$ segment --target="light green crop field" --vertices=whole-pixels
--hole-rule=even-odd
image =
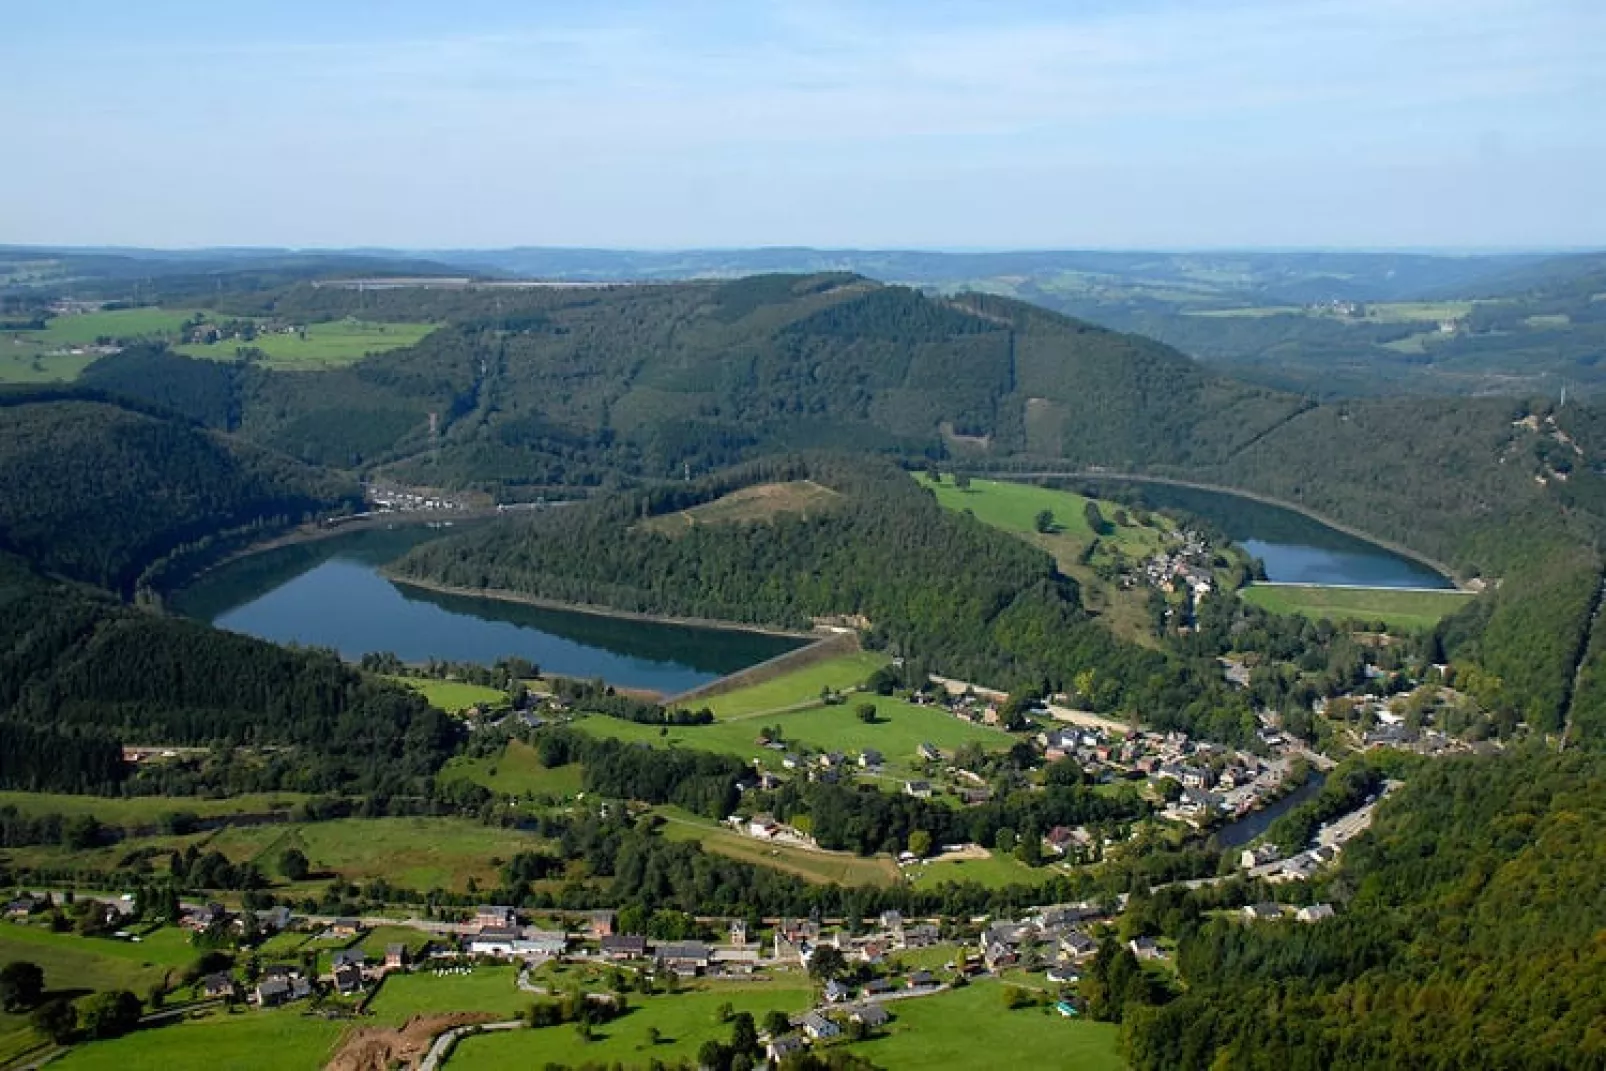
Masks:
[[[53,1066],[71,1071],[125,1071],[142,1068],[213,1068],[239,1071],[312,1071],[325,1065],[350,1024],[304,1015],[303,1011],[293,1007],[277,1010],[221,1011],[151,1029],[140,1030],[116,1040],[94,1042],[75,1049]]]
[[[1243,589],[1240,595],[1245,601],[1275,613],[1296,614],[1312,619],[1382,621],[1390,628],[1408,631],[1423,631],[1431,628],[1444,617],[1466,605],[1474,594],[1457,591],[1415,591],[1256,584]]]
[[[1014,739],[1004,731],[962,720],[938,708],[919,706],[889,697],[853,695],[845,704],[815,707],[792,713],[696,726],[671,726],[660,736],[660,728],[601,716],[584,717],[574,724],[585,731],[624,740],[725,752],[747,759],[758,759],[769,768],[780,769],[781,753],[756,744],[757,732],[765,726],[779,729],[788,745],[806,745],[817,750],[836,750],[855,756],[867,747],[883,752],[887,774],[906,772],[918,761],[917,748],[926,741],[947,752],[973,740],[989,750],[1006,750]],[[872,725],[860,721],[854,710],[862,701],[875,704],[878,720]]]
[[[437,325],[425,323],[373,323],[349,320],[307,324],[302,331],[291,333],[264,333],[248,344],[233,339],[211,344],[188,344],[177,347],[178,352],[195,357],[222,360],[235,360],[240,347],[253,347],[264,354],[259,363],[264,367],[284,371],[312,371],[349,365],[369,355],[412,345],[433,331]]]
[[[707,1040],[729,1041],[730,1025],[718,1021],[716,1010],[727,1002],[735,1012],[749,1011],[757,1021],[773,1008],[795,1014],[810,1006],[812,992],[789,978],[649,997],[631,997],[632,1007],[620,1020],[596,1028],[593,1041],[582,1041],[571,1026],[478,1035],[461,1041],[448,1064],[452,1071],[488,1071],[492,1069],[540,1067],[549,1063],[571,1066],[645,1066],[654,1058],[667,1064],[695,1060],[699,1047]],[[657,1028],[661,1039],[657,1045],[649,1044],[648,1029]]]
[[[1008,855],[989,852],[987,859],[933,859],[922,865],[909,868],[907,872],[911,884],[918,888],[926,888],[949,882],[959,883],[972,882],[990,888],[1001,888],[1013,885],[1033,885],[1040,884],[1062,872],[1050,865],[1033,868]]]
[[[823,688],[843,691],[861,685],[877,670],[889,663],[890,658],[877,652],[861,651],[827,659],[764,682],[690,704],[699,708],[706,706],[719,718],[729,718],[782,709],[810,702],[817,702]]]
[[[732,858],[786,872],[815,883],[847,886],[872,885],[885,887],[898,883],[900,879],[896,864],[887,856],[860,857],[849,853],[811,851],[797,846],[762,842],[678,809],[665,807],[658,810],[666,820],[661,833],[671,840],[696,840],[707,850]]]
[[[113,797],[6,791],[0,793],[0,807],[10,806],[28,815],[57,813],[69,816],[89,814],[109,825],[142,825],[156,823],[165,815],[181,812],[192,813],[204,817],[239,814],[253,814],[289,810],[308,798],[300,793],[251,794],[227,799],[212,800],[189,797]]]
[[[1118,1025],[1062,1018],[1051,1007],[1005,1010],[1000,984],[984,981],[933,996],[896,1002],[890,1007],[893,1017],[885,1036],[854,1045],[853,1050],[877,1066],[896,1071],[941,1067],[947,1071],[990,1071],[1000,1065],[1000,1054],[1008,1053],[1008,1065],[1026,1068],[1063,1068],[1078,1071],[1117,1071],[1124,1066],[1117,1049]]]
[[[400,676],[393,676],[387,678],[420,693],[432,705],[448,713],[457,713],[473,706],[507,706],[509,701],[507,693],[495,688],[458,681]]]
[[[521,796],[528,795],[569,796],[577,793],[582,789],[583,769],[578,763],[549,769],[541,764],[536,749],[521,741],[512,739],[499,756],[483,758],[455,757],[447,762],[438,776],[443,783],[455,780],[466,780],[502,794]]]

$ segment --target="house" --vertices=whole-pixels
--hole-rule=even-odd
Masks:
[[[890,1020],[890,1016],[883,1005],[876,1003],[856,1005],[849,1015],[850,1020],[857,1022],[866,1027],[873,1028],[885,1025]]]
[[[920,758],[929,761],[939,761],[942,756],[940,750],[934,745],[930,743],[921,743],[918,747],[917,752]]]
[[[386,946],[384,964],[387,970],[404,969],[407,963],[408,951],[406,944],[392,943]]]
[[[1067,966],[1057,966],[1049,969],[1046,974],[1047,981],[1056,984],[1074,984],[1080,981],[1081,975],[1075,968]]]
[[[716,948],[711,951],[710,965],[716,972],[731,975],[750,975],[762,965],[760,949],[756,947],[749,948]]]
[[[886,932],[896,932],[902,929],[903,921],[900,911],[894,910],[887,910],[882,912],[879,918],[880,927]]]
[[[568,936],[564,931],[545,931],[532,929],[525,931],[522,937],[515,942],[514,952],[521,955],[537,955],[551,957],[561,956],[567,948]]]
[[[655,958],[660,968],[666,968],[681,972],[693,973],[707,967],[711,961],[711,953],[707,945],[700,942],[677,942],[661,944],[655,950]]]
[[[839,981],[833,979],[828,981],[824,988],[824,999],[829,1003],[839,1003],[847,999],[851,994],[849,987]]]
[[[609,935],[600,939],[600,949],[603,956],[610,959],[621,960],[645,958],[647,950],[646,937],[634,935]]]
[[[1154,960],[1164,958],[1164,953],[1153,938],[1145,936],[1133,939],[1128,942],[1128,948],[1137,958]]]
[[[1080,931],[1073,930],[1061,936],[1059,944],[1061,951],[1064,955],[1076,962],[1080,962],[1092,957],[1097,953],[1098,945],[1090,936]]]
[[[588,913],[587,920],[587,933],[590,938],[597,939],[613,934],[616,920],[616,912],[612,910],[595,910]]]
[[[961,791],[960,796],[963,803],[968,806],[978,806],[988,802],[994,797],[990,788],[982,787],[980,788],[969,788]]]
[[[1335,916],[1334,910],[1330,904],[1323,903],[1300,908],[1296,913],[1296,919],[1303,923],[1315,923]]]
[[[522,943],[517,928],[488,926],[482,928],[478,933],[465,940],[464,951],[471,955],[483,955],[505,957],[515,955],[515,943]]]
[[[777,1066],[787,1057],[803,1051],[805,1047],[803,1039],[796,1035],[785,1035],[771,1039],[766,1046],[766,1057],[771,1066]]]
[[[365,962],[366,957],[362,949],[341,949],[331,954],[331,968],[337,970],[345,966],[356,966],[360,968]]]
[[[760,839],[774,839],[781,831],[781,827],[770,814],[760,814],[754,816],[749,820],[747,830],[749,836]]]
[[[233,977],[228,971],[221,971],[203,977],[199,982],[202,993],[208,998],[234,999],[237,994],[237,987]]]
[[[746,921],[741,919],[736,919],[731,922],[729,929],[729,940],[732,945],[745,946],[748,942],[748,925]]]
[[[901,931],[901,946],[906,949],[915,949],[927,947],[938,943],[940,939],[940,930],[935,924],[924,923],[903,927]]]
[[[929,799],[932,795],[932,786],[928,781],[920,780],[906,781],[904,788],[905,794],[918,799]]]
[[[986,945],[983,951],[983,959],[989,969],[995,969],[1012,965],[1018,962],[1019,954],[1013,946],[996,941]]]
[[[258,918],[259,926],[265,930],[270,930],[274,932],[283,932],[289,929],[292,921],[292,915],[290,907],[279,905],[259,913]]]
[[[492,905],[481,905],[476,908],[474,923],[482,929],[488,928],[511,928],[517,925],[516,911],[512,906]]]
[[[363,984],[363,976],[360,968],[349,964],[338,968],[334,972],[334,981],[337,991],[342,995],[351,995],[361,991]]]
[[[1245,849],[1240,855],[1239,864],[1241,869],[1252,869],[1256,867],[1267,865],[1278,860],[1281,856],[1280,850],[1274,845],[1267,843],[1251,849]]]
[[[50,905],[49,896],[40,897],[24,894],[6,904],[5,913],[8,918],[15,919],[25,918],[38,911],[42,911]]]
[[[864,987],[864,992],[869,995],[881,995],[896,992],[899,987],[893,980],[885,978],[875,978],[866,983]]]
[[[354,937],[360,934],[363,928],[359,920],[352,918],[338,918],[329,927],[331,933],[338,937]]]
[[[907,984],[910,989],[935,987],[939,982],[930,970],[921,969],[914,972],[908,977]]]
[[[867,748],[859,756],[859,764],[862,768],[875,769],[884,765],[884,754],[877,749]]]
[[[791,770],[799,768],[802,761],[798,755],[791,753],[785,753],[782,758],[782,762],[783,768]]]
[[[290,981],[284,978],[266,978],[259,982],[256,988],[256,1002],[263,1008],[279,1006],[293,999],[291,995],[292,989]]]
[[[1283,883],[1309,880],[1321,866],[1319,858],[1308,852],[1290,858],[1281,869],[1267,879],[1273,883]]]
[[[802,1019],[802,1027],[805,1033],[812,1039],[817,1041],[833,1039],[841,1035],[841,1028],[834,1022],[816,1013],[809,1013]]]
[[[1270,921],[1280,919],[1283,913],[1280,905],[1270,902],[1262,902],[1245,906],[1243,910],[1244,916],[1251,921]]]

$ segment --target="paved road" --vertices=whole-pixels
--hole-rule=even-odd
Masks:
[[[455,1028],[444,1033],[437,1038],[419,1065],[419,1071],[437,1071],[445,1062],[454,1044],[462,1037],[475,1032],[485,1032],[504,1031],[527,1028],[527,1023],[521,1020],[516,1020]]]

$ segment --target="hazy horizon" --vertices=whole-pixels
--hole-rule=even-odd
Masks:
[[[798,247],[870,251],[1437,252],[1571,252],[1606,247],[1606,208],[1597,192],[1606,150],[1606,6],[1581,0],[1233,0],[1204,9],[1178,0],[1000,5],[961,0],[859,6],[824,2],[574,5],[475,0],[454,4],[325,5],[296,0],[251,12],[186,0],[131,6],[92,1],[12,15],[0,47],[0,109],[13,159],[0,173],[0,242],[88,247],[493,250],[520,246],[650,252]]]

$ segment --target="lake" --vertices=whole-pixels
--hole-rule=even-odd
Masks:
[[[1236,495],[1157,483],[1124,481],[1119,485],[1127,491],[1138,490],[1148,507],[1179,509],[1208,521],[1264,564],[1267,581],[1301,584],[1407,588],[1454,589],[1454,583],[1430,567],[1365,540],[1333,529],[1297,512]]]
[[[619,686],[677,694],[794,649],[808,641],[756,633],[665,624],[529,606],[499,600],[439,594],[392,583],[379,569],[421,542],[446,534],[421,525],[346,534],[251,555],[209,573],[170,600],[175,610],[226,629],[277,642],[332,648],[351,661],[366,653],[390,651],[410,664],[438,660],[489,664],[508,656],[525,657],[546,672],[582,679],[599,678]]]

